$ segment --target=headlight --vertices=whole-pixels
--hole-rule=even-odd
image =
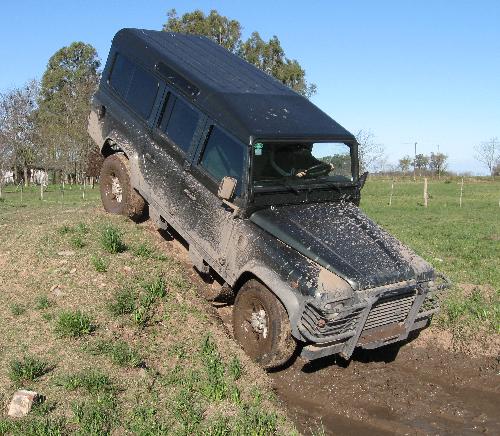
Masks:
[[[344,280],[337,275],[328,270],[324,268],[321,268],[318,276],[317,297],[321,298],[325,298],[339,300],[344,300],[352,297],[353,291],[350,285]]]

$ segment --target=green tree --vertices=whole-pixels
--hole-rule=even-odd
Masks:
[[[325,156],[318,159],[326,163],[333,164],[336,174],[344,175],[350,178],[351,174],[351,157],[349,153],[345,153],[343,154],[338,154]]]
[[[307,82],[305,70],[301,66],[297,60],[287,58],[278,38],[274,36],[267,42],[262,39],[258,32],[254,32],[244,43],[241,38],[241,25],[238,21],[219,14],[216,10],[211,10],[207,16],[203,11],[199,10],[183,14],[182,17],[178,17],[176,12],[173,8],[167,13],[168,19],[163,26],[164,31],[187,33],[203,35],[218,43],[233,53],[237,54],[249,62],[300,94],[309,98],[316,92],[316,85]]]
[[[37,121],[38,127],[44,147],[44,160],[47,166],[61,170],[66,174],[81,175],[85,170],[86,160],[94,145],[87,133],[87,118],[90,111],[90,99],[98,87],[100,62],[95,49],[91,45],[81,42],[73,42],[70,46],[61,48],[50,58],[45,72],[42,79]]]
[[[277,79],[292,89],[296,92],[309,98],[316,92],[316,85],[307,83],[305,79],[305,71],[300,65],[298,61],[286,58],[284,51],[277,36],[273,36],[267,43],[260,36],[258,32],[253,32],[247,41],[241,44],[239,52],[240,56],[263,71]]]
[[[428,169],[427,168],[429,164],[429,157],[425,155],[421,154],[417,154],[415,157],[415,166],[419,171],[419,176],[423,175],[422,174],[422,170]]]
[[[168,21],[163,25],[163,31],[186,33],[203,35],[211,39],[233,53],[237,52],[241,43],[241,24],[237,21],[221,15],[215,10],[211,10],[209,15],[205,15],[202,10],[197,10],[184,14],[179,18],[174,8],[167,12]]]
[[[429,158],[429,166],[431,170],[438,174],[438,178],[440,178],[441,173],[445,170],[446,166],[446,163],[448,156],[442,153],[435,153],[431,152],[431,154]]]
[[[403,174],[406,174],[409,170],[410,166],[412,163],[413,162],[411,157],[407,155],[400,159],[399,160],[399,165],[398,165]]]

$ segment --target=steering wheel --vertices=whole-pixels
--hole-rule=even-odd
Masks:
[[[312,166],[305,170],[304,169],[304,174],[305,172],[306,176],[310,176],[315,175],[313,176],[327,175],[332,169],[331,165],[327,163],[323,162]]]

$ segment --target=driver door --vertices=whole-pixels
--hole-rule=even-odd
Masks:
[[[195,237],[196,244],[213,266],[217,270],[224,270],[226,265],[226,252],[234,223],[233,210],[225,205],[217,196],[218,186],[224,176],[234,177],[237,181],[235,196],[240,198],[244,189],[243,183],[246,164],[246,147],[242,143],[213,124],[208,120],[206,127],[206,134],[200,143],[193,159],[192,164],[184,173],[182,190],[186,197],[185,202],[187,208],[189,208],[191,234]]]

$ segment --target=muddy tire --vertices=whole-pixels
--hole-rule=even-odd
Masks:
[[[100,176],[100,187],[101,199],[105,210],[110,213],[124,215],[135,221],[139,221],[144,217],[146,210],[146,201],[132,188],[130,180],[130,167],[128,159],[121,153],[116,153],[106,158],[102,166]]]
[[[271,369],[282,365],[288,361],[294,353],[296,346],[295,342],[291,335],[290,323],[286,310],[280,301],[261,283],[256,280],[250,280],[242,286],[236,297],[233,312],[233,330],[235,338],[250,357],[265,369]]]

